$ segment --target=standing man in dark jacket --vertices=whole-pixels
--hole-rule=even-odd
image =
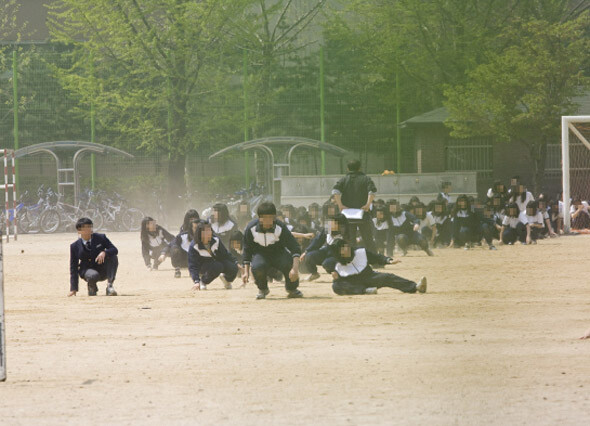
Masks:
[[[359,228],[364,246],[367,250],[375,252],[375,245],[372,232],[372,226],[371,217],[369,212],[376,193],[377,189],[372,179],[360,171],[360,161],[356,159],[348,162],[347,166],[349,171],[346,176],[340,179],[335,185],[332,192],[339,207],[341,212],[345,209],[362,209],[364,213],[361,221],[357,222],[350,221],[351,234],[355,235],[357,226]]]
[[[80,218],[76,224],[76,229],[81,237],[70,246],[70,292],[67,296],[75,296],[78,291],[79,277],[88,282],[88,296],[96,296],[98,291],[97,282],[107,279],[106,296],[116,296],[117,294],[113,286],[115,279],[118,266],[118,250],[104,234],[93,233],[93,223],[91,219],[87,218]]]

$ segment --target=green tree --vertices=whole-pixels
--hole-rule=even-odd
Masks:
[[[587,12],[570,21],[553,23],[546,20],[536,19],[528,21],[517,20],[499,39],[506,47],[498,53],[489,53],[487,61],[468,73],[468,83],[450,87],[445,91],[446,105],[451,115],[446,124],[451,128],[453,136],[466,137],[477,135],[492,135],[503,141],[523,144],[527,147],[534,172],[534,189],[537,193],[542,185],[546,160],[547,144],[558,140],[561,115],[571,114],[576,109],[571,99],[588,89],[589,79],[583,72],[589,68],[590,30],[589,14]]]
[[[200,114],[201,100],[220,86],[206,77],[217,67],[227,45],[226,34],[229,18],[242,12],[246,1],[226,0],[75,0],[59,0],[50,7],[50,28],[54,40],[72,46],[73,65],[67,69],[55,69],[66,88],[76,93],[86,105],[94,104],[101,126],[118,131],[118,144],[127,149],[136,148],[167,153],[170,157],[168,174],[171,196],[184,193],[186,186],[184,177],[186,154],[200,144],[197,135],[206,133],[207,129],[195,131],[199,124],[193,121]]]

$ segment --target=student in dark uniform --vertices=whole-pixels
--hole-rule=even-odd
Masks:
[[[229,238],[232,233],[238,229],[237,225],[230,217],[227,205],[220,203],[218,203],[213,206],[213,212],[210,219],[211,227],[215,235],[219,237],[226,248],[229,246]]]
[[[162,227],[157,224],[156,220],[150,217],[145,217],[142,221],[140,235],[142,250],[142,255],[147,268],[150,270],[157,270],[159,265],[165,260],[169,250],[169,245],[175,237]]]
[[[269,202],[262,202],[257,209],[258,219],[253,220],[246,228],[244,232],[244,263],[243,282],[248,283],[250,268],[259,291],[256,299],[264,299],[269,293],[267,275],[270,268],[275,268],[283,273],[285,280],[285,286],[289,298],[298,298],[304,296],[297,288],[299,284],[299,270],[300,248],[295,239],[287,227],[285,223],[276,220],[277,211],[275,205]]]
[[[169,245],[169,250],[172,265],[175,269],[174,278],[181,278],[181,268],[188,268],[188,250],[193,237],[192,223],[199,220],[199,215],[197,211],[193,209],[191,209],[186,212],[180,231]]]
[[[361,221],[357,224],[349,223],[353,230],[358,226],[362,238],[363,246],[371,251],[375,251],[375,245],[373,237],[371,217],[370,211],[377,189],[372,179],[360,171],[360,160],[353,160],[348,162],[347,166],[349,171],[346,176],[340,179],[333,188],[332,194],[335,196],[335,201],[341,211],[348,208],[355,209],[361,209],[364,213]]]
[[[252,212],[251,211],[250,206],[247,201],[241,201],[238,205],[236,216],[237,221],[239,230],[244,230],[247,225],[253,218]]]
[[[317,269],[317,265],[322,265],[327,271],[329,268],[329,264],[333,263],[331,246],[337,239],[347,238],[348,234],[348,222],[345,216],[339,213],[325,221],[325,228],[318,233],[310,243],[302,255],[301,260],[310,274],[304,281],[314,281],[321,277]]]
[[[384,254],[385,253],[389,235],[390,222],[389,213],[388,207],[384,205],[376,206],[375,212],[375,216],[372,220],[374,229],[374,238],[375,242],[376,252],[380,254]]]
[[[502,220],[500,216],[494,209],[492,206],[491,200],[489,200],[484,206],[481,214],[480,223],[481,234],[485,240],[488,245],[489,250],[496,250],[496,248],[493,244],[494,239],[500,240],[500,232]]]
[[[93,233],[93,223],[91,219],[87,218],[80,218],[76,224],[76,229],[81,237],[70,246],[70,292],[67,296],[75,296],[79,290],[79,277],[88,282],[88,296],[95,296],[98,291],[97,282],[107,280],[106,296],[118,296],[113,285],[115,280],[118,267],[118,250],[104,234]]]
[[[452,213],[453,229],[453,244],[455,248],[459,248],[463,247],[467,249],[471,248],[473,243],[477,242],[479,235],[478,223],[468,198],[466,195],[460,195],[457,200]]]
[[[527,226],[519,219],[520,211],[516,203],[511,203],[506,206],[506,214],[503,220],[500,232],[501,240],[504,244],[513,245],[517,240],[524,244],[527,242]]]
[[[232,289],[232,283],[236,277],[239,269],[236,260],[228,251],[219,237],[213,235],[211,224],[203,221],[194,224],[196,228],[193,233],[194,238],[190,245],[188,253],[188,266],[189,272],[194,283],[193,290],[206,290],[208,285],[216,278],[220,277],[226,289]]]
[[[374,271],[371,267],[370,263],[379,263],[394,264],[399,262],[387,257],[373,253],[363,248],[355,248],[344,240],[338,240],[333,245],[334,256],[337,260],[331,272],[333,279],[333,291],[339,295],[349,295],[376,294],[378,288],[387,287],[410,293],[418,292],[423,293],[427,291],[427,280],[423,276],[418,284],[414,282],[390,273],[382,273]]]
[[[390,230],[391,234],[390,238],[393,243],[398,245],[402,251],[404,256],[407,254],[407,249],[410,244],[416,244],[430,256],[434,255],[429,248],[428,240],[423,235],[418,232],[420,228],[420,221],[410,213],[403,210],[402,207],[397,200],[390,200],[388,203],[390,214],[391,226]]]

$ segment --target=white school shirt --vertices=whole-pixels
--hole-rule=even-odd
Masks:
[[[543,224],[543,215],[539,210],[536,215],[532,216],[527,215],[526,217],[528,225],[529,224]]]
[[[559,209],[557,217],[560,218],[564,218],[564,205],[563,201],[558,201]]]
[[[162,245],[163,239],[163,231],[160,229],[158,233],[154,236],[153,236],[148,233],[149,245],[153,248],[160,247],[158,246]]]
[[[427,212],[425,218],[420,220],[420,229],[424,228],[425,227],[429,227],[429,228],[435,225],[436,221],[431,212]]]
[[[385,220],[379,223],[376,217],[372,219],[375,229],[378,230],[385,230],[389,229],[389,225],[387,220]]]
[[[513,217],[505,216],[502,222],[503,227],[504,226],[508,226],[511,228],[516,228],[519,222],[521,222],[520,218],[518,217]]]
[[[583,205],[582,211],[588,215],[590,216],[589,207],[589,206],[588,202],[584,201],[582,201],[582,207]],[[577,208],[572,204],[570,207],[570,214],[572,214],[576,212],[577,210]]]
[[[535,200],[533,194],[528,191],[526,191],[525,201],[521,201],[521,196],[519,195],[515,196],[515,202],[517,205],[520,211],[520,213],[519,217],[522,222],[526,224],[525,219],[526,221],[526,207],[528,203]]]

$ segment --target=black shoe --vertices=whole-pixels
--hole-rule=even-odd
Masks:
[[[303,297],[303,293],[299,290],[295,289],[297,290],[289,291],[287,297],[290,298],[301,298]]]
[[[96,296],[98,291],[98,288],[96,284],[88,284],[88,296]]]
[[[264,289],[266,290],[259,290],[259,292],[257,296],[256,297],[257,300],[265,299],[268,294],[270,293],[269,289]]]
[[[181,278],[181,272],[179,268],[176,268],[175,270],[174,277],[177,278]]]

